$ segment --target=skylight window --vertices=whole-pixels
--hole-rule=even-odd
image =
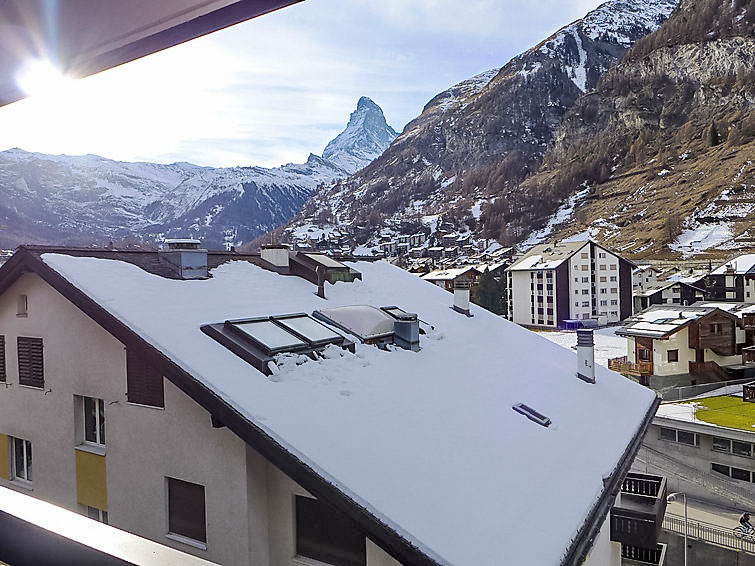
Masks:
[[[525,416],[532,421],[542,426],[547,427],[552,423],[551,419],[542,414],[528,406],[522,403],[517,403],[511,407],[512,409],[521,414]]]
[[[394,317],[380,309],[367,305],[354,305],[314,311],[313,316],[316,318],[352,334],[364,342],[378,342],[383,339],[391,339],[394,331]]]
[[[311,343],[316,345],[329,343],[343,340],[343,336],[335,332],[307,315],[292,315],[284,317],[274,317],[274,321],[306,339]]]
[[[275,355],[286,352],[296,352],[308,355],[313,358],[317,356],[316,352],[329,344],[334,344],[353,351],[354,343],[304,313],[243,319],[228,320],[223,323],[208,324],[201,327],[202,332],[206,334],[267,375],[271,374],[270,364]]]
[[[272,319],[259,319],[261,320],[241,321],[229,321],[233,327],[241,331],[264,347],[272,353],[283,351],[294,351],[308,347],[307,343],[298,337],[277,324]]]

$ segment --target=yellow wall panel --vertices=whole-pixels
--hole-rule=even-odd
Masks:
[[[10,478],[9,443],[8,436],[0,433],[0,478],[2,479],[9,480]]]
[[[107,501],[106,461],[104,456],[80,450],[76,450],[77,499],[79,504],[95,507],[102,510],[108,510]]]

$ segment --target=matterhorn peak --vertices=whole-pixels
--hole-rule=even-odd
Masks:
[[[356,110],[351,113],[346,129],[325,146],[322,157],[334,164],[350,175],[364,167],[380,155],[398,135],[386,122],[382,109],[370,97],[362,96],[358,101]]]

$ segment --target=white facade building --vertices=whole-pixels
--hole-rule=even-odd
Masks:
[[[600,324],[616,323],[630,315],[632,310],[631,297],[631,263],[592,241],[581,241],[537,245],[508,268],[509,312],[510,320],[526,326],[564,327],[577,321],[593,320]]]

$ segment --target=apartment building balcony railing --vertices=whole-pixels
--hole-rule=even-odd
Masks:
[[[630,545],[622,544],[622,566],[643,566],[647,565],[660,566],[664,566],[667,547],[667,544],[658,543],[655,548],[651,549],[636,547]]]
[[[623,357],[611,358],[608,361],[608,368],[619,373],[641,376],[648,376],[653,374],[653,366],[652,362],[632,362],[628,360],[627,356],[621,356]]]
[[[617,542],[637,548],[653,549],[657,548],[658,538],[661,530],[667,504],[666,498],[667,494],[666,480],[664,477],[630,472],[625,479],[610,514],[611,540]]]

